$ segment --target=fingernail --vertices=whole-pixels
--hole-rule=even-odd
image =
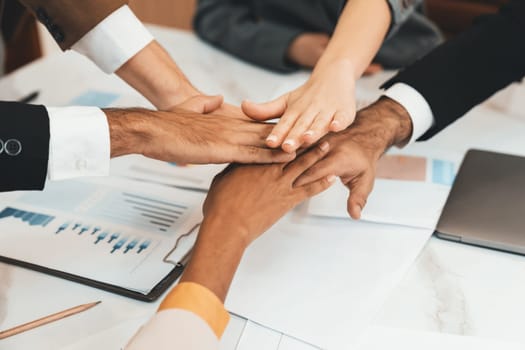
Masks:
[[[272,135],[269,135],[266,139],[267,142],[277,142],[278,139],[276,135],[270,134]]]
[[[295,145],[295,141],[291,139],[288,139],[284,141],[283,145],[287,145],[291,147],[294,147]]]
[[[327,177],[328,182],[331,183],[335,182],[336,178],[336,176],[335,175],[331,175]]]
[[[325,141],[326,142],[321,143],[321,145],[319,146],[322,151],[327,151],[329,148],[329,143]]]
[[[307,131],[302,135],[307,136],[312,136],[314,135],[314,131],[310,130]]]

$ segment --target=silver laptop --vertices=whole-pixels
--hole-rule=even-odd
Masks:
[[[525,254],[525,158],[516,156],[477,150],[470,150],[466,154],[444,208],[436,229],[435,235],[444,239],[515,253]]]

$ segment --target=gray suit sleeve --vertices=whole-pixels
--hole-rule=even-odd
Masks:
[[[388,0],[389,5],[391,10],[392,18],[391,26],[388,35],[390,37],[395,34],[404,23],[412,14],[416,9],[416,8],[424,3],[424,0]]]
[[[247,61],[263,67],[282,72],[288,72],[297,70],[298,66],[288,61],[286,55],[289,45],[302,31],[282,24],[256,18],[244,1],[234,0],[200,0],[194,20],[194,27],[198,35],[207,42]]]

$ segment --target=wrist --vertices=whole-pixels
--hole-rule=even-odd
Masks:
[[[229,287],[244,253],[245,247],[240,240],[236,239],[236,233],[229,230],[227,225],[218,225],[214,222],[205,219],[200,227],[198,239],[194,248],[190,262],[181,278],[181,282],[191,282],[196,283],[206,288],[212,292],[224,303]]]
[[[146,126],[145,119],[140,115],[142,114],[151,112],[152,111],[137,109],[103,109],[103,111],[106,115],[109,127],[110,137],[111,158],[132,154],[142,154],[144,153],[142,148],[148,138],[148,133],[145,127]]]
[[[412,120],[407,110],[400,104],[394,100],[387,97],[381,97],[375,104],[379,110],[385,111],[380,115],[388,124],[389,130],[392,132],[389,147],[391,146],[404,147],[410,140],[413,130]]]
[[[186,101],[191,98],[203,94],[195,88],[184,77],[180,80],[178,84],[167,84],[164,86],[171,86],[171,89],[167,88],[161,88],[156,90],[151,96],[155,96],[155,101],[151,102],[160,110],[169,110],[174,107]]]
[[[326,69],[332,69],[336,68],[343,76],[350,75],[353,79],[355,81],[361,77],[362,73],[358,66],[353,59],[345,56],[337,55],[333,55],[327,51],[320,59],[314,70],[313,75],[317,72],[322,73]]]
[[[412,122],[408,113],[400,104],[386,97],[382,97],[372,105],[360,111],[357,116],[354,122],[347,130],[347,138],[353,142],[358,143],[363,147],[367,149],[373,159],[377,160],[392,146],[402,147],[409,142],[412,131]]]
[[[243,228],[244,224],[231,222],[230,217],[225,215],[216,215],[216,216],[208,214],[205,217],[201,225],[200,235],[207,241],[212,242],[217,245],[227,246],[231,250],[232,254],[236,255],[240,253],[241,255],[250,244],[249,233],[247,229]]]

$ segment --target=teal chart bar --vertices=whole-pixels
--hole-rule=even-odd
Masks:
[[[14,208],[8,207],[0,212],[0,220],[11,217],[19,219],[24,222],[31,226],[40,226],[45,227],[51,222],[55,219],[55,217],[39,213],[37,213],[21,210],[16,209]]]

